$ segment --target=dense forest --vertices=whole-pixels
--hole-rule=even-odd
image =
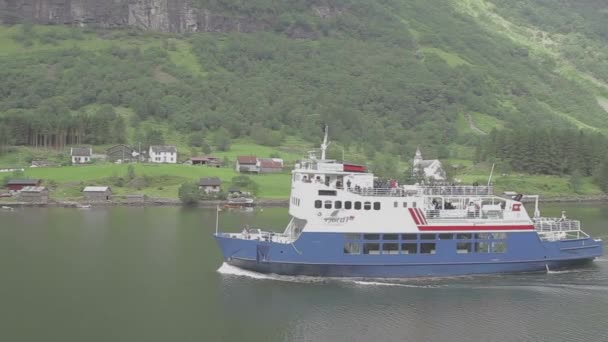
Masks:
[[[608,131],[607,115],[596,99],[607,91],[561,72],[560,63],[572,63],[583,74],[599,80],[608,80],[605,43],[608,37],[605,12],[599,11],[600,1],[515,1],[491,0],[474,9],[450,0],[390,0],[375,2],[357,0],[293,1],[257,0],[253,1],[199,0],[199,6],[231,15],[252,18],[265,23],[265,30],[247,33],[233,32],[201,33],[182,35],[158,34],[136,30],[106,30],[98,28],[46,28],[25,23],[5,29],[0,44],[7,44],[0,56],[0,146],[25,145],[61,148],[71,144],[104,144],[136,141],[126,133],[125,126],[137,128],[143,121],[163,122],[198,146],[214,142],[210,139],[220,128],[230,138],[249,137],[265,145],[279,145],[286,135],[317,142],[324,124],[331,126],[332,138],[347,146],[360,147],[371,159],[377,153],[409,158],[417,145],[425,145],[428,156],[450,157],[453,145],[477,150],[477,160],[500,159],[520,171],[546,173],[570,173],[577,163],[559,146],[570,137],[577,137],[577,145],[593,144],[593,162],[578,167],[583,174],[590,174],[604,156],[606,141],[597,134]],[[484,23],[483,9],[519,25],[529,25],[560,41],[558,57],[537,50]],[[521,146],[556,145],[555,157],[569,159],[550,166],[517,162]],[[500,123],[500,130],[486,137],[458,127],[458,120],[470,112]],[[157,139],[157,132],[139,132],[138,143]],[[521,131],[521,127],[543,127],[543,132]],[[117,108],[128,108],[134,116],[119,115]],[[491,144],[479,149],[480,141]],[[530,158],[539,153],[525,151]],[[192,56],[186,61],[175,56]],[[537,139],[541,133],[548,139]],[[582,43],[587,50],[578,49]]]

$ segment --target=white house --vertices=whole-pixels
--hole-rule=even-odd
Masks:
[[[434,160],[423,160],[420,149],[418,146],[415,156],[413,160],[413,167],[412,171],[414,176],[416,176],[416,173],[421,172],[425,180],[432,181],[441,181],[446,180],[446,174],[442,167],[442,165],[440,161],[436,159]]]
[[[149,151],[149,161],[153,163],[177,163],[177,150],[175,146],[150,146]]]
[[[260,173],[260,164],[258,158],[255,156],[237,156],[235,171],[242,173],[244,172],[253,173]]]
[[[70,149],[70,152],[72,164],[82,164],[89,163],[91,162],[92,152],[92,148],[90,147],[74,147]]]

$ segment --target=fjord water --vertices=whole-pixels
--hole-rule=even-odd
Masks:
[[[584,269],[548,273],[394,281],[374,280],[359,281],[331,279],[265,276],[241,271],[222,264],[221,255],[211,235],[215,228],[215,210],[153,207],[149,208],[97,208],[86,210],[55,208],[31,208],[0,212],[0,341],[608,341],[608,257],[603,257]],[[608,241],[608,204],[546,204],[542,213],[558,217],[562,207],[570,217],[582,219],[585,231]],[[288,221],[287,209],[268,208],[254,213],[221,212],[220,226],[223,231],[238,231],[245,225],[281,230]]]

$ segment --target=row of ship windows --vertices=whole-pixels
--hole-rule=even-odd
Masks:
[[[345,201],[334,201],[328,200],[324,201],[320,200],[315,200],[314,207],[318,209],[322,208],[329,209],[341,209],[343,208],[347,210],[353,209],[358,210],[364,209],[365,210],[372,210],[372,204],[374,210],[381,210],[381,202],[363,202],[355,201],[357,202]],[[408,208],[408,203],[403,201],[403,208]],[[417,204],[416,202],[412,202],[412,207],[416,208]],[[398,207],[398,202],[395,202],[395,207]]]
[[[360,255],[362,251],[364,255],[392,255],[431,254],[436,254],[437,248],[436,243],[427,242],[417,243],[414,242],[410,243],[369,243],[347,242],[344,246],[344,254],[353,255]],[[506,242],[500,241],[486,242],[460,242],[456,243],[456,254],[482,253],[506,253],[507,249]]]
[[[508,233],[502,232],[488,232],[484,233],[445,233],[435,234],[431,233],[415,234],[416,233],[408,234],[366,234],[350,233],[344,234],[345,238],[350,241],[362,240],[389,240],[387,241],[402,240],[406,241],[415,240],[450,240],[454,239],[461,240],[470,240],[474,239],[479,240],[501,240],[506,239]]]

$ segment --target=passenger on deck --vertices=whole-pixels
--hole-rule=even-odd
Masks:
[[[347,188],[350,189],[351,187],[351,181],[349,180],[348,179],[346,185],[347,183]]]

